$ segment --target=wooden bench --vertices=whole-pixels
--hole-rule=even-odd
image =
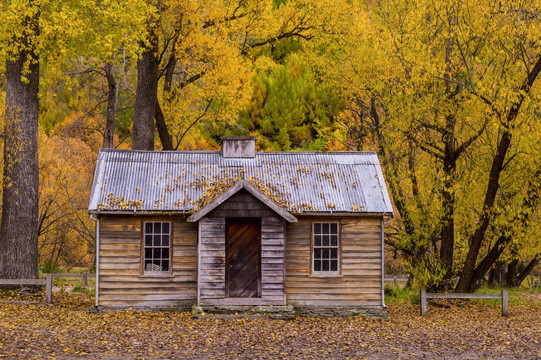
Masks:
[[[464,293],[426,293],[426,290],[422,289],[420,293],[420,310],[421,316],[426,315],[427,307],[427,299],[502,299],[502,317],[508,317],[508,294],[507,290],[502,290],[501,294],[486,294]]]

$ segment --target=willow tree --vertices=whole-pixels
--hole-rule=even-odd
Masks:
[[[540,23],[541,5],[539,1],[496,2],[486,1],[417,1],[388,0],[376,3],[369,2],[352,16],[352,36],[339,39],[327,51],[335,60],[327,70],[340,69],[335,78],[349,98],[350,110],[344,114],[344,123],[352,135],[362,138],[357,144],[361,147],[376,147],[380,154],[398,214],[399,235],[389,243],[410,255],[412,274],[422,278],[423,285],[439,287],[443,278],[460,275],[457,291],[471,291],[513,238],[530,225],[530,215],[519,216],[523,220],[504,223],[526,206],[528,215],[539,205],[531,196],[540,184],[536,177],[539,155],[536,103],[539,99],[539,73],[541,69]]]

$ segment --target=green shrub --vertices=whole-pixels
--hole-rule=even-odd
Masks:
[[[59,266],[52,263],[53,262],[49,260],[45,260],[43,264],[40,269],[40,270],[42,274],[53,273],[62,273],[63,271],[63,269],[59,267]]]
[[[72,292],[77,292],[86,293],[90,296],[95,296],[95,289],[86,287],[86,286],[81,285],[77,285],[73,287]]]

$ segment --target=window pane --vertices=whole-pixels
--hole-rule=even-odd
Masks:
[[[314,249],[314,259],[321,259],[321,249]]]
[[[170,234],[171,226],[169,222],[145,222],[145,232],[146,232],[144,241],[145,245],[144,254],[144,271],[150,272],[167,271],[169,270],[170,264],[169,258],[171,254],[170,247]]]
[[[322,271],[329,271],[329,261],[327,260],[322,260]]]
[[[338,239],[337,235],[331,235],[331,244],[329,245],[333,246],[337,246],[337,237]]]
[[[331,234],[337,234],[337,225],[339,224],[335,223],[332,223],[330,224],[331,228]]]
[[[329,234],[329,223],[323,223],[322,226],[322,233],[325,234]]]
[[[149,247],[152,246],[152,235],[146,235],[145,238],[145,246]]]
[[[321,246],[321,237],[320,235],[316,235],[315,237],[314,235],[314,246]]]
[[[338,261],[336,260],[331,260],[331,271],[338,271]]]
[[[322,236],[323,239],[322,246],[329,246],[329,237],[328,235],[326,236]]]
[[[331,249],[331,253],[330,258],[333,259],[337,259],[338,257],[338,249],[334,248],[336,249]]]
[[[329,249],[321,249],[323,250],[322,253],[322,258],[324,259],[328,259],[329,257]]]
[[[314,260],[314,271],[321,271],[321,260]]]
[[[314,234],[321,234],[321,223],[315,223],[314,226]]]

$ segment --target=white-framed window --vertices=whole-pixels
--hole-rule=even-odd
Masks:
[[[143,258],[144,273],[169,272],[171,264],[170,257],[171,259],[171,222],[151,221],[144,222],[144,260]]]
[[[312,269],[313,273],[338,273],[340,268],[339,263],[340,258],[339,249],[339,226],[338,222],[313,222],[313,238]]]

